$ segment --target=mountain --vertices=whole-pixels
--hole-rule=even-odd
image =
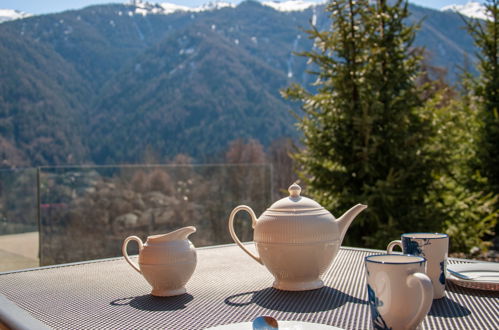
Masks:
[[[486,6],[478,2],[469,1],[469,2],[463,5],[449,5],[441,8],[442,11],[448,11],[455,12],[468,17],[486,20],[489,18],[486,14]]]
[[[476,61],[476,48],[472,39],[465,29],[463,20],[457,13],[446,11],[438,11],[416,6],[409,6],[412,16],[411,21],[416,24],[422,20],[422,25],[416,36],[415,42],[415,46],[424,47],[426,51],[426,55],[430,64],[447,70],[447,80],[452,83],[457,83],[462,72],[463,67],[475,74],[476,72],[474,65]]]
[[[179,31],[144,53],[120,72],[115,78],[123,82],[118,86],[109,83],[103,90],[101,101],[95,109],[107,109],[106,113],[96,112],[91,127],[92,132],[97,132],[98,140],[90,141],[95,147],[94,159],[98,162],[107,162],[107,158],[117,162],[140,161],[133,156],[141,156],[141,151],[150,145],[156,150],[167,150],[174,155],[188,151],[194,155],[216,152],[229,141],[240,137],[247,138],[258,137],[266,146],[279,137],[296,135],[292,127],[292,118],[287,112],[289,107],[280,97],[278,91],[288,84],[286,75],[248,52],[235,47],[233,41],[226,38],[206,26],[191,26],[185,30]],[[112,129],[118,127],[133,127],[133,131]],[[137,81],[148,82],[146,86],[138,86]],[[113,113],[114,121],[107,120],[109,113]]]
[[[313,44],[304,31],[313,21],[320,30],[329,29],[330,23],[323,6],[304,1],[268,2],[245,1],[236,6],[224,3],[215,3],[197,8],[134,1],[128,4],[99,5],[55,14],[28,17],[0,24],[0,148],[1,166],[75,164],[90,163],[107,164],[141,162],[146,150],[155,152],[165,160],[183,152],[199,161],[219,161],[218,157],[233,139],[254,137],[267,147],[273,140],[285,137],[297,138],[292,112],[298,110],[298,104],[291,104],[280,97],[279,90],[295,82],[311,87],[314,77],[306,73],[313,68],[293,53],[312,49]],[[438,11],[410,5],[413,22],[424,21],[415,41],[416,46],[425,46],[430,64],[447,68],[449,80],[455,81],[459,73],[458,66],[475,60],[473,41],[462,29],[463,21],[456,13]]]

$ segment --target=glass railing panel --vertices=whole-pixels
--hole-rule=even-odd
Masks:
[[[228,216],[233,208],[240,204],[250,205],[259,216],[272,202],[271,165],[225,165],[107,166],[83,167],[45,167],[40,169],[40,260],[42,265],[80,261],[121,255],[121,243],[127,236],[136,235],[144,240],[148,235],[166,233],[191,224],[197,228],[197,232],[190,236],[191,241],[198,247],[232,242],[227,229]],[[242,241],[252,240],[251,222],[248,216],[241,214],[236,221],[236,230]],[[129,254],[137,253],[130,243]]]
[[[37,170],[33,168],[27,169],[4,169],[0,170],[0,272],[26,268],[31,268],[39,265],[38,211],[37,202]]]

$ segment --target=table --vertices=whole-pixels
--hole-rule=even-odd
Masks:
[[[134,329],[154,328],[163,329],[199,329],[222,324],[252,321],[256,316],[270,315],[280,320],[296,320],[329,324],[346,329],[371,329],[370,313],[367,298],[363,260],[365,256],[383,251],[348,248],[342,248],[324,276],[325,287],[318,290],[299,292],[286,292],[271,288],[273,278],[267,270],[250,258],[234,244],[198,249],[198,263],[195,273],[187,285],[187,294],[175,297],[159,298],[149,295],[150,285],[121,258],[104,259],[88,262],[53,266],[0,274],[0,319],[4,324],[13,328],[39,328],[43,326],[65,329],[91,328]],[[434,302],[430,312],[421,325],[421,329],[499,329],[499,293],[468,289],[448,283],[446,297]],[[451,259],[448,263],[458,263],[464,260]]]

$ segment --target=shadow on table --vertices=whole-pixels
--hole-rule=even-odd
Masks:
[[[471,311],[467,308],[456,302],[446,297],[440,299],[434,300],[431,308],[428,314],[435,317],[463,317],[471,314]]]
[[[117,299],[111,302],[110,305],[115,306],[120,306],[129,305],[135,309],[151,311],[167,311],[180,310],[186,308],[186,304],[193,300],[193,296],[189,294],[184,294],[179,296],[167,297],[156,297],[149,294],[141,296],[124,298]]]
[[[359,299],[327,286],[317,290],[303,291],[283,291],[272,288],[267,288],[263,290],[247,292],[234,295],[226,298],[224,302],[229,306],[240,307],[246,306],[254,303],[260,306],[268,309],[282,311],[298,313],[309,313],[329,310],[337,308],[348,302],[362,304],[367,304],[367,301]]]

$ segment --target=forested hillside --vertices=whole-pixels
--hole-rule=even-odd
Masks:
[[[301,11],[280,12],[254,1],[247,1],[234,8],[225,8],[196,12],[177,12],[170,14],[146,14],[133,5],[116,5],[94,6],[80,10],[32,17],[0,24],[0,147],[1,167],[91,163],[108,164],[141,162],[147,149],[166,159],[181,153],[191,156],[197,161],[216,161],[231,141],[240,138],[255,138],[265,146],[282,137],[298,137],[291,112],[298,106],[281,98],[278,91],[294,82],[309,86],[312,82],[305,60],[291,53],[312,49],[312,43],[303,31],[313,22],[323,31],[330,23],[320,6]],[[426,47],[430,64],[446,68],[450,81],[457,81],[458,66],[472,65],[474,58],[472,40],[462,28],[462,20],[457,14],[410,6],[414,21],[424,20],[414,45]]]

